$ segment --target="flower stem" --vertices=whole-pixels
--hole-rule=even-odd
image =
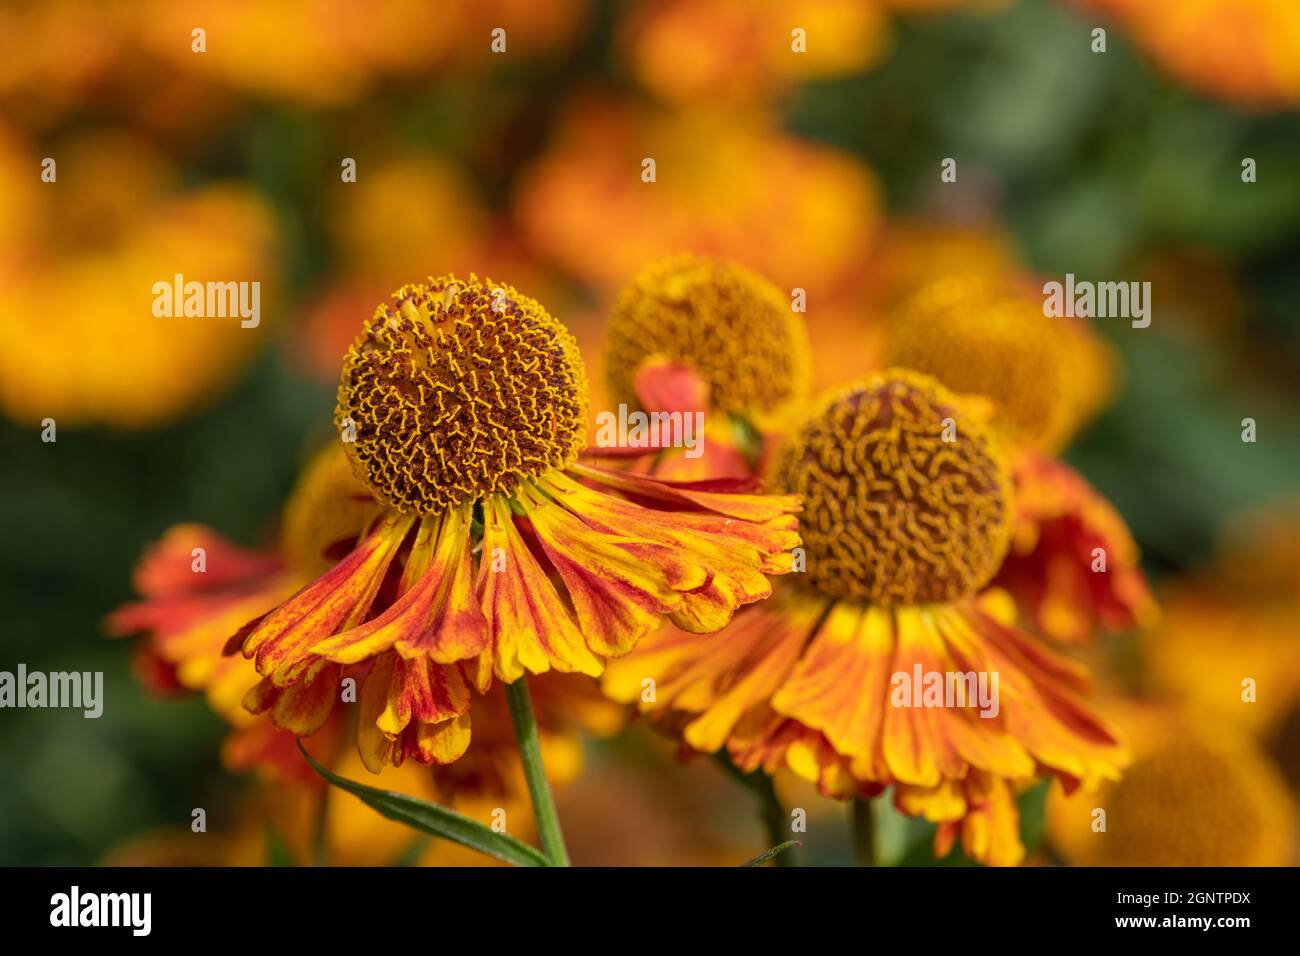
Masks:
[[[568,867],[570,863],[559,820],[543,764],[538,733],[532,705],[525,677],[521,676],[518,680],[505,686],[506,694],[524,771],[530,794],[543,851],[553,865]]]
[[[725,751],[721,751],[714,755],[715,762],[730,776],[753,793],[758,802],[760,814],[770,846],[775,847],[790,840],[790,831],[787,827],[788,819],[769,776],[761,771],[746,773],[735,766]],[[773,861],[776,867],[793,867],[798,865],[794,850],[790,849],[776,856]]]
[[[860,866],[876,866],[875,820],[872,801],[856,798],[852,801],[850,810],[851,816],[852,842],[855,861]]]
[[[770,779],[765,776],[762,782],[766,784],[759,792],[762,816],[767,830],[769,843],[774,847],[788,841],[790,832],[787,825],[787,817]],[[773,864],[778,867],[790,867],[797,866],[797,860],[794,850],[792,849],[774,857]]]

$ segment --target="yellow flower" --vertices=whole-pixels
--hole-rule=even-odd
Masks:
[[[892,363],[931,374],[958,391],[988,396],[996,403],[996,422],[1015,442],[1053,454],[1067,445],[1078,429],[1098,411],[1109,393],[1113,360],[1108,350],[1086,324],[1068,318],[1045,318],[1041,297],[1005,277],[988,278],[971,274],[946,277],[923,288],[904,308],[890,327],[889,359]]]
[[[1121,781],[1103,786],[1097,794],[1067,793],[1054,787],[1048,803],[1048,836],[1053,845],[1071,864],[1104,866],[1278,866],[1294,864],[1296,809],[1277,769],[1247,736],[1227,725],[1189,711],[1124,705],[1108,708],[1122,715],[1122,724],[1133,740],[1134,760]],[[1104,831],[1099,829],[1099,810],[1104,810]]]
[[[740,494],[611,472],[577,461],[585,436],[586,378],[573,338],[542,306],[512,288],[471,276],[467,281],[448,276],[401,288],[376,311],[344,360],[335,419],[355,473],[385,509],[340,563],[239,633],[244,652],[263,677],[244,705],[302,736],[319,729],[335,709],[343,667],[369,666],[360,691],[359,751],[371,771],[412,756],[424,763],[449,763],[462,755],[469,743],[471,692],[549,670],[598,676],[606,658],[626,653],[665,616],[693,632],[719,630],[737,608],[770,594],[766,574],[787,572],[797,538],[794,498]]]
[[[320,107],[351,103],[383,76],[423,76],[449,65],[489,63],[493,28],[505,29],[509,52],[531,56],[558,48],[573,37],[587,6],[583,0],[553,0],[542,9],[521,0],[479,0],[473,3],[430,4],[422,0],[375,0],[362,6],[343,0],[145,0],[137,5],[133,32],[138,43],[175,69],[215,79],[240,91]],[[191,31],[198,26],[207,30],[205,53],[197,54],[191,49]]]
[[[631,655],[609,664],[603,686],[613,699],[632,702],[681,735],[690,747],[712,753],[724,747],[742,770],[792,770],[832,796],[871,795],[893,785],[898,808],[940,824],[936,846],[942,854],[959,833],[968,854],[994,864],[1017,864],[1023,855],[1016,824],[1015,788],[1046,772],[1088,786],[1116,777],[1127,756],[1114,733],[1081,702],[1088,676],[1081,668],[1051,654],[1013,626],[1014,610],[1000,591],[984,591],[1008,549],[1013,514],[1010,468],[995,436],[975,409],[928,376],[897,368],[880,373],[827,399],[782,452],[775,486],[804,496],[806,572],[791,579],[769,602],[743,612],[723,634],[709,640],[669,629],[643,641]],[[931,677],[973,694],[964,675],[992,690],[979,711],[972,695],[921,707],[903,688]]]
[[[57,182],[45,183],[29,174],[0,196],[32,224],[23,241],[0,249],[0,410],[21,423],[38,423],[48,417],[60,425],[107,424],[134,428],[160,426],[209,399],[229,382],[266,338],[274,292],[272,219],[261,201],[239,186],[213,183],[187,193],[174,190],[171,171],[159,156],[140,142],[117,133],[79,138],[57,152]],[[243,327],[241,317],[161,317],[155,314],[155,283],[171,284],[177,274],[198,282],[260,282],[261,315],[257,327]],[[39,161],[28,155],[31,170],[41,169]]]
[[[622,292],[608,324],[605,363],[611,400],[636,406],[641,400],[637,386],[639,377],[655,364],[683,364],[703,382],[711,412],[742,417],[759,426],[779,422],[793,407],[806,401],[810,382],[810,358],[806,332],[788,297],[761,276],[731,262],[683,255],[660,261],[641,271]]]

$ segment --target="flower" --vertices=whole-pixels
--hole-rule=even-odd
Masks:
[[[768,574],[787,572],[798,539],[794,497],[743,494],[711,484],[672,484],[580,463],[586,423],[586,379],[573,338],[539,303],[506,286],[471,276],[466,282],[449,275],[402,287],[374,313],[344,360],[335,419],[355,474],[384,508],[342,561],[235,636],[263,679],[245,698],[245,707],[302,736],[316,731],[335,709],[343,667],[368,666],[360,691],[358,747],[370,770],[408,758],[445,765],[463,755],[469,743],[471,691],[486,693],[494,678],[508,682],[549,670],[598,676],[607,658],[626,653],[665,616],[689,631],[706,632],[723,628],[737,607],[769,596]]]
[[[1003,592],[985,590],[1009,547],[1013,514],[1011,475],[1005,454],[978,410],[930,377],[908,370],[888,369],[826,399],[781,452],[774,485],[804,497],[806,571],[781,588],[768,603],[747,610],[723,633],[709,640],[665,629],[607,668],[603,687],[617,701],[641,700],[641,710],[680,733],[688,746],[708,753],[725,749],[741,770],[793,770],[831,796],[873,795],[893,785],[898,808],[940,824],[935,847],[942,855],[960,833],[967,854],[993,864],[1015,864],[1023,855],[1016,826],[1015,790],[1044,772],[1089,788],[1117,776],[1127,757],[1116,735],[1081,702],[1087,673],[1044,649],[1013,625],[1014,610]],[[998,713],[981,716],[969,706],[908,707],[899,676],[940,674],[997,680]]]
[[[223,745],[223,760],[231,770],[257,769],[273,779],[315,779],[296,751],[292,736],[277,730],[269,719],[253,716],[242,705],[243,697],[260,681],[255,669],[241,657],[223,654],[231,633],[286,599],[335,562],[339,546],[350,545],[379,509],[364,487],[356,481],[341,447],[331,445],[314,456],[304,469],[286,505],[277,548],[243,549],[204,525],[183,524],[172,527],[146,551],[134,573],[134,586],[141,599],[122,606],[107,618],[108,631],[117,636],[144,634],[136,654],[137,671],[153,689],[177,688],[204,693],[211,707],[234,728]],[[338,737],[339,728],[332,727],[330,737]],[[316,746],[330,746],[318,736]]]
[[[1226,101],[1253,108],[1276,109],[1300,103],[1300,9],[1290,0],[1184,0],[1176,5],[1156,0],[1075,0],[1082,6],[1114,15],[1132,34],[1137,45],[1161,68],[1188,87]]]
[[[242,705],[243,696],[261,680],[252,664],[241,656],[222,654],[230,635],[246,622],[278,604],[335,563],[380,508],[354,476],[341,444],[331,444],[314,456],[304,468],[285,507],[277,547],[263,550],[241,549],[206,527],[191,524],[173,527],[145,553],[134,575],[140,598],[109,615],[108,628],[114,635],[143,634],[136,659],[151,688],[203,691],[214,710],[233,727],[222,747],[223,764],[233,771],[257,770],[267,788],[267,810],[302,857],[310,856],[312,820],[323,811],[328,859],[335,864],[374,865],[395,861],[412,838],[409,829],[376,816],[349,794],[321,791],[321,782],[298,753],[293,734],[276,727],[268,714],[252,715]],[[495,808],[503,806],[513,821],[510,832],[521,832],[519,821],[527,820],[528,795],[503,692],[496,687],[473,703],[475,738],[464,757],[452,765],[416,772],[415,765],[380,768],[379,786],[443,803],[490,825]],[[623,726],[625,709],[603,697],[594,681],[577,675],[547,675],[531,688],[549,782],[562,787],[577,778],[584,764],[578,731],[605,737]],[[308,744],[315,758],[347,778],[362,765],[350,721],[330,719]],[[463,861],[460,851],[442,848],[430,860],[443,864]],[[364,680],[365,668],[355,668],[348,676]]]
[[[155,315],[155,283],[170,284],[177,273],[195,282],[258,281],[260,300],[269,315],[274,295],[273,250],[275,235],[272,217],[263,202],[241,186],[213,182],[186,192],[176,190],[170,165],[143,141],[124,134],[106,133],[75,137],[58,153],[57,186],[24,174],[0,193],[0,220],[15,210],[23,227],[12,246],[4,243],[8,231],[0,226],[0,333],[6,344],[0,351],[0,411],[21,424],[52,418],[61,426],[103,424],[131,428],[157,427],[193,410],[227,387],[266,338],[270,320],[245,328],[241,317],[207,318]],[[22,161],[39,170],[39,160],[27,155]],[[29,334],[38,318],[42,334]]]
[[[874,65],[888,46],[888,17],[876,3],[857,0],[806,0],[780,5],[755,4],[741,0],[660,0],[642,5],[624,25],[624,41],[633,70],[642,85],[664,99],[676,102],[703,99],[745,100],[768,95],[796,82],[854,74]],[[804,49],[795,52],[795,28],[804,30]]]
[[[543,10],[520,0],[484,0],[480,2],[430,5],[419,0],[375,0],[363,8],[337,0],[164,0],[147,0],[137,6],[133,37],[145,50],[177,71],[209,77],[248,94],[319,108],[351,104],[382,78],[424,76],[449,66],[489,63],[493,28],[505,28],[511,54],[535,55],[561,49],[576,33],[587,10],[584,0],[556,0]],[[196,56],[190,47],[191,32],[197,25],[206,28],[209,38],[204,55]],[[265,55],[273,43],[276,56]]]
[[[1163,617],[1158,627],[1143,640],[1140,651],[1150,688],[1220,722],[1230,723],[1294,753],[1294,735],[1300,708],[1300,647],[1295,626],[1300,603],[1300,503],[1291,501],[1232,516],[1230,535],[1220,542],[1211,561],[1162,590]]]
[[[597,287],[615,288],[647,262],[680,251],[735,258],[772,279],[782,289],[802,288],[816,302],[852,273],[859,251],[869,247],[881,215],[881,189],[873,172],[851,155],[783,133],[767,111],[694,108],[678,111],[635,110],[609,101],[588,99],[575,104],[560,121],[551,142],[522,180],[514,207],[522,231],[536,252]],[[647,158],[655,161],[655,182],[643,181]],[[611,223],[636,223],[636,228],[610,228]]]
[[[1100,625],[1114,632],[1153,628],[1161,613],[1140,568],[1138,549],[1125,523],[1113,506],[1077,473],[1059,461],[1027,449],[1016,454],[1012,467],[1015,509],[1014,531],[1010,551],[994,583],[1013,593],[1019,606],[1027,610],[1038,632],[1060,641],[1073,642],[1090,639]]]
[[[1110,392],[1113,360],[1108,350],[1087,325],[1073,319],[1044,317],[1042,300],[1010,278],[952,275],[927,285],[910,300],[890,326],[889,362],[933,375],[955,390],[986,396],[995,402],[995,422],[1013,441],[1051,454],[1059,451],[1102,406]]]
[[[617,402],[637,402],[637,379],[651,362],[682,363],[705,383],[713,412],[745,417],[759,423],[778,421],[790,408],[806,401],[810,380],[810,357],[806,333],[789,300],[773,285],[753,272],[732,262],[682,255],[656,262],[640,272],[622,292],[607,326],[607,354],[605,358],[610,397]]]
[[[1103,785],[1097,794],[1069,796],[1054,787],[1048,801],[1048,837],[1053,846],[1072,864],[1099,866],[1280,866],[1293,864],[1296,845],[1295,806],[1276,767],[1241,730],[1190,711],[1121,703],[1107,709],[1118,714],[1133,743],[1134,759],[1121,781]],[[1105,830],[1098,829],[1098,809],[1105,810]]]

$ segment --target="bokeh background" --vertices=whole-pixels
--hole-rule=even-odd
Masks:
[[[1120,636],[1093,654],[1106,692],[1217,715],[1215,681],[1245,655],[1262,688],[1259,706],[1223,709],[1265,771],[1300,785],[1300,121],[1300,10],[1287,0],[1005,0],[798,0],[772,4],[725,0],[448,0],[134,0],[19,0],[0,10],[0,669],[104,671],[106,709],[97,721],[66,710],[0,710],[0,863],[302,862],[303,800],[222,768],[223,724],[197,696],[148,694],[133,669],[132,642],[106,638],[103,616],[131,597],[131,570],[143,548],[176,521],[201,521],[252,547],[267,541],[297,470],[329,433],[339,358],[362,321],[395,286],[430,273],[486,271],[544,302],[573,328],[598,379],[601,321],[620,285],[650,259],[683,250],[729,256],[786,288],[805,287],[819,384],[837,385],[877,365],[887,316],[928,279],[966,270],[1153,281],[1153,324],[1141,331],[1115,320],[1094,323],[1121,358],[1116,401],[1065,455],[1128,519],[1167,614],[1157,633]],[[708,760],[679,764],[670,745],[639,727],[582,744],[581,768],[558,794],[576,863],[740,863],[767,845],[757,816],[738,811],[752,796]],[[262,323],[152,317],[151,285],[178,272],[261,281]],[[801,863],[849,861],[843,808],[781,779],[783,798],[810,811]],[[427,848],[365,837],[370,812],[353,804],[328,841],[333,862],[413,862]],[[881,853],[891,860],[929,864],[925,825],[884,816]],[[1023,826],[1037,862],[1070,859],[1070,847],[1044,839],[1046,793],[1026,794]],[[197,846],[188,828],[192,807],[208,809],[210,839]],[[958,159],[957,183],[939,183],[943,158]],[[790,53],[793,28],[807,30],[807,54]],[[641,182],[642,158],[656,158],[657,182]],[[57,182],[41,182],[43,158],[57,160]],[[1258,441],[1240,440],[1244,417],[1257,420]],[[1256,160],[1257,182],[1241,182],[1244,157]],[[57,442],[40,440],[44,418],[57,421]],[[1092,52],[1094,27],[1106,29],[1106,52]],[[356,160],[356,183],[340,179],[344,159]],[[206,30],[206,53],[193,52],[193,28]],[[505,53],[492,52],[493,29],[505,29]]]

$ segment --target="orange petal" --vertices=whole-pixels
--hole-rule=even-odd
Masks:
[[[568,472],[597,484],[612,488],[636,498],[683,506],[692,506],[730,517],[755,522],[763,522],[800,511],[801,505],[797,495],[765,495],[740,493],[740,489],[756,486],[756,482],[742,482],[726,479],[697,482],[670,482],[601,468],[579,462],[569,467]]]
[[[309,649],[326,638],[363,620],[385,575],[390,562],[414,521],[410,516],[387,515],[371,534],[334,568],[304,588],[259,622],[246,637],[243,648],[244,656],[254,659],[259,673],[273,678],[278,686],[283,686],[300,676],[302,668],[311,658]]]
[[[526,672],[541,673],[553,668],[563,672],[578,672],[594,676],[601,672],[602,662],[590,649],[558,593],[512,523],[509,505],[501,498],[488,498],[483,502],[484,532],[477,590],[493,639],[485,662],[499,678],[511,683]]]
[[[462,727],[467,744],[470,691],[460,667],[435,664],[426,658],[404,659],[392,651],[378,655],[363,684],[359,701],[358,750],[366,767],[377,774],[385,764],[398,766],[410,755],[425,763],[451,753],[457,737],[440,738],[431,728],[457,723],[464,716]],[[442,739],[442,750],[433,745]]]
[[[392,647],[408,659],[426,656],[437,663],[450,663],[475,657],[488,646],[487,624],[473,594],[468,510],[466,506],[438,517],[423,519],[402,578],[405,589],[390,607],[370,621],[342,632],[311,647],[312,652],[346,664],[362,661]],[[431,540],[437,527],[436,545]]]

